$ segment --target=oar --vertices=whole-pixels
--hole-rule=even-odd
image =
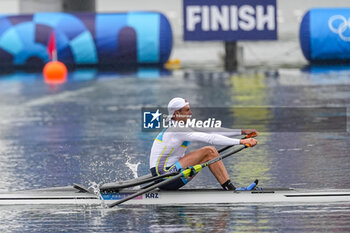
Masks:
[[[221,153],[226,150],[234,146],[235,145],[229,145],[227,146],[226,146],[222,148],[218,149],[218,153]],[[258,135],[255,133],[251,133],[247,135],[243,138],[241,139],[247,139]]]
[[[116,191],[127,188],[132,187],[143,184],[148,183],[155,181],[172,176],[176,175],[179,173],[177,172],[171,172],[156,176],[149,176],[144,179],[131,180],[123,182],[115,183],[110,183],[101,185],[100,190],[101,191]],[[229,146],[227,146],[218,150],[219,153],[221,153],[230,148],[234,146],[231,145]]]
[[[239,147],[238,149],[216,158],[202,164],[191,166],[183,170],[178,171],[176,175],[168,179],[161,182],[155,184],[145,189],[143,189],[125,198],[110,204],[107,206],[111,208],[115,206],[123,203],[134,198],[149,192],[157,188],[172,182],[183,177],[187,178],[191,175],[197,173],[205,167],[206,167],[227,157],[240,151],[251,146],[248,144]]]
[[[102,184],[99,188],[100,188],[100,191],[119,191],[119,190],[124,188],[136,186],[136,185],[151,182],[147,180],[154,178],[155,177],[151,175],[153,174],[148,174],[137,178],[124,181],[120,182],[115,182]],[[73,187],[81,192],[92,193],[93,193],[93,191],[83,185],[74,183],[73,186]]]
[[[113,183],[105,184],[100,187],[100,191],[119,191],[119,190],[144,184],[159,180],[167,177],[176,175],[179,173],[177,172],[169,172],[171,173],[167,173],[157,176],[150,176],[149,178],[142,180],[138,180],[134,182],[126,183]]]
[[[153,178],[152,174],[149,174],[136,178],[124,181],[119,182],[115,182],[107,183],[101,185],[100,188],[101,191],[112,191],[119,190],[124,188],[136,186],[140,184],[147,183],[149,179]]]
[[[138,178],[134,180],[124,181],[126,182],[112,183],[104,184],[100,186],[100,191],[119,191],[119,190],[140,185],[147,183],[150,183],[154,181],[160,180],[167,177],[174,176],[178,174],[178,172],[169,172],[171,173],[167,173],[157,176],[147,175],[143,177]],[[221,153],[234,146],[230,145],[222,148],[218,150],[218,153]],[[246,135],[243,139],[251,138],[252,137],[256,135],[255,133],[251,133],[251,134]]]

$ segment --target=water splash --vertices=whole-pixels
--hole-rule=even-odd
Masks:
[[[97,196],[100,201],[101,199],[101,207],[104,208],[108,208],[107,204],[106,204],[102,195],[100,191],[100,184],[95,182],[89,182],[90,186],[89,185],[88,189],[93,191],[93,193]]]
[[[118,145],[119,149],[121,150],[121,154],[126,157],[127,161],[125,163],[126,166],[132,171],[133,175],[134,178],[138,178],[138,167],[140,164],[140,162],[134,163],[131,162],[132,158],[133,157],[131,152],[129,152],[130,146],[128,145],[124,145],[123,147],[120,145]]]
[[[137,174],[138,168],[138,167],[140,164],[140,162],[138,162],[135,164],[134,164],[130,162],[130,158],[128,158],[127,162],[125,164],[129,167],[133,174],[134,178],[138,178],[138,172]]]

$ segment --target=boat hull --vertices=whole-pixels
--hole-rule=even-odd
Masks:
[[[254,190],[252,191],[228,191],[212,189],[200,190],[184,190],[174,191],[156,191],[144,194],[123,204],[159,205],[185,205],[208,204],[249,204],[280,203],[301,203],[350,202],[350,190],[330,190],[326,191],[304,190],[282,189],[265,189],[261,191]],[[83,193],[78,191],[72,187],[64,187],[62,188],[57,188],[37,190],[12,192],[13,193],[0,193],[0,205],[101,205],[102,203],[109,204],[113,202],[124,198],[134,193],[132,190],[115,193],[106,193],[102,194],[103,202],[97,195],[89,193]]]

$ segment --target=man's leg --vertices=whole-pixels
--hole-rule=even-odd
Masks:
[[[202,148],[195,151],[189,153],[179,160],[180,163],[183,168],[206,162],[219,156],[219,155],[215,147],[209,146],[207,146]],[[209,164],[209,168],[212,173],[216,178],[221,185],[230,180],[226,169],[222,161],[219,161],[210,165]]]

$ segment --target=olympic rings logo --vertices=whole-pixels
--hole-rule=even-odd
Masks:
[[[350,43],[350,36],[344,36],[344,32],[348,29],[350,29],[350,18],[348,19],[341,15],[335,15],[331,17],[330,17],[328,21],[328,25],[329,27],[332,32],[338,34],[341,39],[345,41],[349,41]],[[334,24],[335,21],[339,21],[340,19],[341,23],[335,27]]]

